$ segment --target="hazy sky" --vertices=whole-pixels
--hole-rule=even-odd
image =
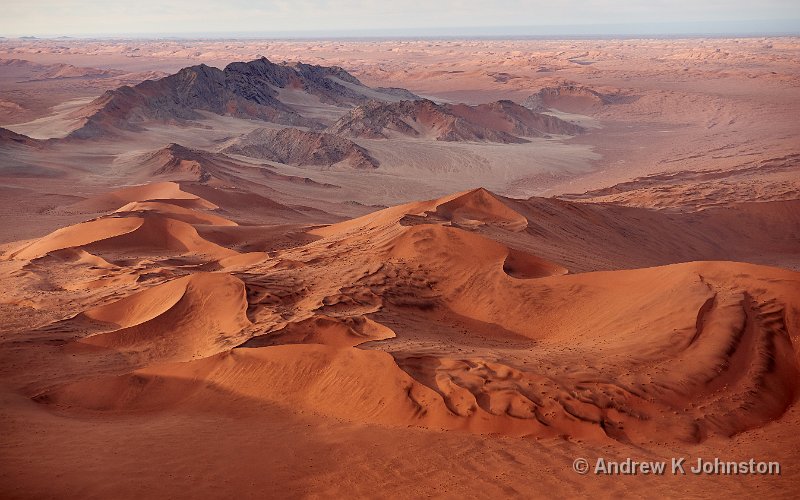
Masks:
[[[53,0],[0,0],[0,36],[42,35],[193,34],[310,32],[340,34],[376,34],[381,30],[395,30],[388,34],[458,34],[465,27],[495,27],[484,32],[495,34],[547,34],[596,33],[719,32],[728,29],[738,32],[776,31],[800,31],[800,0],[514,0],[232,0],[224,1],[202,0],[95,0],[75,1]],[[521,26],[550,26],[540,31],[506,29]]]

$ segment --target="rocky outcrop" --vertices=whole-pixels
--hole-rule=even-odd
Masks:
[[[332,134],[301,130],[293,128],[275,129],[260,128],[240,138],[233,140],[222,152],[229,154],[237,154],[298,166],[322,166],[326,167],[339,166],[358,169],[372,169],[378,167],[378,161],[371,156],[368,151],[349,140]]]
[[[17,133],[5,128],[0,127],[0,148],[29,147],[39,147],[42,145],[42,141]]]
[[[541,114],[507,100],[475,106],[460,104],[437,104],[427,99],[392,103],[371,102],[353,109],[329,128],[330,132],[349,137],[374,138],[387,138],[395,135],[436,139],[440,141],[467,141],[513,143],[527,142],[525,138],[546,136],[550,134],[577,135],[584,130],[579,126],[552,116]]]
[[[594,111],[611,102],[611,97],[607,96],[588,87],[576,84],[564,84],[559,86],[544,87],[538,92],[530,96],[523,102],[523,106],[535,111],[543,111],[549,109],[556,109],[562,111],[574,113],[588,113]]]

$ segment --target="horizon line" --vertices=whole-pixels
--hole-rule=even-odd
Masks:
[[[207,31],[96,33],[76,33],[72,32],[16,34],[8,35],[0,34],[0,39],[103,39],[124,38],[149,39],[219,39],[234,38],[267,39],[430,39],[476,38],[497,39],[587,38],[682,37],[722,37],[795,36],[800,35],[800,19],[780,20],[761,20],[708,22],[698,21],[654,23],[611,23],[556,25],[484,26],[471,26],[376,29],[369,28],[349,29],[322,29],[255,31]]]

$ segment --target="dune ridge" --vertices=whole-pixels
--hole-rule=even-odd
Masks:
[[[703,280],[716,284],[731,272],[724,266],[679,265],[661,269],[626,272],[626,286],[604,287],[575,300],[588,315],[596,314],[592,301],[614,292],[617,304],[629,300],[629,285],[648,286],[657,274],[681,287],[695,279],[696,306],[675,310],[676,303],[661,307],[678,315],[665,324],[647,323],[654,337],[645,340],[637,330],[617,336],[612,344],[598,350],[597,338],[578,340],[573,330],[563,329],[538,339],[552,347],[567,341],[582,346],[575,355],[561,352],[549,363],[540,359],[533,369],[528,366],[535,357],[510,359],[421,355],[409,352],[382,353],[344,346],[346,338],[319,340],[329,327],[312,326],[313,337],[278,334],[268,343],[250,342],[253,347],[205,358],[197,364],[165,365],[124,376],[74,383],[39,397],[46,402],[104,410],[154,409],[181,403],[184,398],[196,393],[201,402],[205,384],[219,385],[237,394],[316,411],[348,420],[546,437],[564,434],[591,439],[609,438],[626,442],[644,442],[656,435],[689,442],[700,442],[711,436],[729,436],[766,423],[780,416],[796,398],[793,381],[797,375],[797,355],[793,350],[780,311],[771,300],[750,300],[747,294],[714,295]],[[134,339],[148,339],[139,329],[127,329],[80,341],[129,349]],[[557,367],[573,356],[589,356],[594,367],[563,371]],[[662,303],[664,294],[656,291],[644,299]],[[169,335],[171,345],[182,343],[182,337]],[[539,306],[547,316],[558,312]],[[265,377],[281,383],[260,384]],[[685,369],[672,370],[677,359]],[[133,385],[135,398],[120,402],[120,398],[129,398]],[[698,281],[696,271],[703,269],[703,279]],[[105,337],[117,337],[112,345]],[[677,334],[682,341],[672,345]],[[533,324],[547,324],[541,318]],[[588,284],[592,275],[583,275]],[[607,313],[599,321],[609,321]],[[665,351],[657,347],[673,345]]]
[[[49,253],[69,249],[97,253],[124,254],[128,253],[179,254],[189,254],[206,259],[217,260],[237,255],[236,251],[218,245],[201,237],[193,225],[236,226],[234,222],[205,210],[220,208],[204,199],[181,190],[177,183],[165,182],[127,188],[73,204],[72,209],[99,211],[117,208],[114,212],[99,218],[57,230],[10,253],[9,259],[28,260],[41,257]]]
[[[127,352],[135,351],[143,356],[161,361],[184,360],[210,356],[223,349],[237,344],[241,338],[239,333],[250,324],[246,316],[247,305],[244,284],[234,276],[214,273],[194,273],[188,276],[156,286],[113,303],[86,311],[82,315],[87,318],[116,325],[119,329],[80,339],[79,343]]]
[[[494,240],[463,219],[506,235],[526,230],[513,203],[479,189],[442,198],[388,208],[363,217],[311,230],[318,239],[243,264],[236,278],[226,273],[193,273],[85,312],[81,316],[116,326],[81,338],[76,343],[119,351],[144,366],[131,373],[68,383],[36,394],[38,402],[102,411],[162,411],[166,407],[199,408],[209,389],[356,422],[538,437],[569,436],[592,440],[643,444],[655,439],[691,443],[735,435],[774,422],[796,401],[800,357],[792,342],[798,335],[798,320],[786,312],[798,307],[798,272],[730,262],[697,262],[631,270],[567,274],[567,268]]]
[[[219,207],[193,194],[183,191],[178,183],[169,181],[143,184],[124,188],[78,202],[68,208],[78,211],[100,212],[116,210],[125,205],[132,202],[159,201],[167,201],[174,204],[179,203],[188,208],[209,209],[215,209]]]

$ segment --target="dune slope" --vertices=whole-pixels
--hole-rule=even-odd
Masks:
[[[356,422],[546,437],[565,435],[592,440],[642,444],[654,441],[691,443],[731,436],[774,422],[795,403],[799,356],[793,344],[798,335],[798,322],[789,312],[798,307],[800,276],[792,271],[735,263],[699,262],[633,270],[572,274],[557,264],[486,237],[479,228],[511,235],[527,229],[526,219],[513,205],[481,189],[433,200],[407,204],[310,231],[319,239],[281,251],[270,258],[243,261],[239,275],[193,273],[85,312],[80,316],[117,327],[79,338],[75,343],[109,348],[141,363],[195,360],[189,363],[145,366],[132,373],[72,382],[38,393],[38,401],[101,411],[160,411],[166,406],[201,407],[206,391],[212,390]]]

